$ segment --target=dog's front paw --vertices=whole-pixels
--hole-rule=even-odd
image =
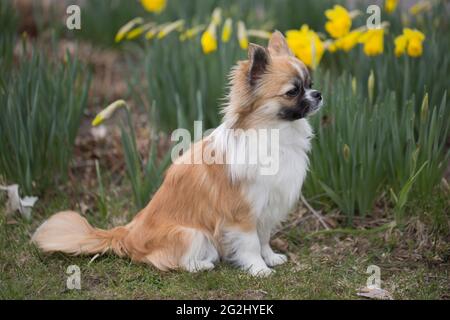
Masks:
[[[276,271],[272,269],[271,269],[266,266],[262,267],[263,266],[253,266],[249,268],[248,271],[252,276],[259,277],[266,277],[270,275]]]
[[[194,273],[202,271],[206,271],[211,270],[215,267],[213,263],[209,261],[192,261],[186,266],[186,270],[190,272]]]
[[[283,263],[287,262],[288,259],[286,255],[282,254],[280,254],[274,253],[273,251],[264,255],[263,256],[264,261],[265,261],[268,266],[272,267],[283,264]]]

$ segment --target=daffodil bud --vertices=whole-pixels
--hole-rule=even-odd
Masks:
[[[343,157],[345,161],[348,161],[350,158],[350,149],[348,145],[346,144],[344,144],[343,149]]]
[[[353,77],[351,83],[352,91],[353,95],[356,95],[357,91],[357,84],[356,79],[357,78]]]
[[[230,39],[232,32],[232,20],[231,18],[227,18],[225,21],[222,31],[222,42],[227,43]]]
[[[183,28],[184,22],[184,20],[179,20],[169,23],[159,30],[157,37],[158,39],[162,39],[175,30],[180,30],[178,29]]]
[[[180,40],[183,41],[190,39],[194,37],[198,34],[204,30],[205,26],[203,25],[199,25],[188,29],[180,35]]]
[[[162,28],[164,28],[166,24],[162,24],[164,25],[155,26],[151,28],[146,32],[145,37],[148,40],[150,40],[154,38],[159,32]]]
[[[211,53],[217,50],[217,46],[216,29],[216,25],[213,23],[211,23],[207,30],[202,34],[201,41],[202,48],[204,53],[207,54]]]
[[[100,124],[105,120],[109,119],[114,113],[117,109],[125,107],[126,108],[128,108],[126,101],[122,100],[117,100],[109,105],[98,114],[96,116],[92,122],[92,126],[96,126]]]
[[[115,37],[115,42],[117,43],[124,39],[128,32],[132,30],[134,27],[143,23],[143,19],[141,17],[137,17],[133,19],[120,28]]]
[[[402,12],[401,15],[401,22],[403,26],[409,26],[410,24],[410,19],[408,14],[404,12]]]
[[[373,104],[374,94],[375,78],[373,70],[372,69],[368,78],[368,93],[369,103],[372,104]]]
[[[417,3],[410,7],[409,11],[412,15],[416,16],[422,12],[430,10],[432,6],[430,1],[428,0],[424,0],[417,2]]]
[[[215,8],[212,13],[212,22],[215,26],[219,26],[221,24],[222,18],[222,12],[221,8]]]
[[[247,32],[244,22],[240,21],[239,21],[237,26],[238,28],[238,34],[237,32],[239,44],[241,48],[245,50],[246,49],[248,48],[248,44],[249,44]]]
[[[425,121],[427,118],[428,113],[429,105],[428,93],[426,93],[422,101],[421,110],[421,121]]]
[[[132,40],[138,37],[151,28],[155,26],[155,23],[151,22],[149,23],[147,23],[141,26],[139,26],[129,31],[126,35],[126,39],[128,40]]]
[[[251,30],[247,30],[247,35],[253,37],[269,40],[271,36],[273,34],[269,32],[264,30],[260,30],[250,29]]]

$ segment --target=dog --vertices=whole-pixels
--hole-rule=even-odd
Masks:
[[[299,199],[302,185],[307,173],[310,143],[313,133],[306,117],[315,113],[322,105],[322,97],[319,91],[312,89],[312,81],[308,68],[293,55],[283,35],[276,30],[270,37],[268,48],[250,43],[248,50],[248,60],[241,61],[231,70],[229,92],[224,106],[222,123],[208,136],[193,144],[188,151],[179,156],[168,169],[162,184],[146,207],[139,212],[130,223],[107,230],[92,227],[85,218],[72,211],[65,211],[54,214],[35,231],[32,240],[44,253],[58,251],[76,255],[112,252],[122,257],[127,256],[134,261],[147,263],[161,270],[182,269],[192,272],[212,269],[220,259],[230,262],[256,276],[266,276],[275,271],[271,267],[286,263],[287,257],[272,250],[269,243],[271,234],[287,216]],[[193,164],[186,161],[207,149],[220,156],[249,152],[249,146],[240,135],[256,129],[273,129],[278,131],[278,155],[279,167],[275,174],[261,174],[259,162],[253,164],[237,163],[207,163]],[[240,134],[230,134],[234,130],[239,130]],[[260,138],[265,144],[270,139]]]

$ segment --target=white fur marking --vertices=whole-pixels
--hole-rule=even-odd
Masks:
[[[188,250],[184,255],[182,259],[182,265],[187,271],[192,272],[196,272],[204,270],[209,270],[214,268],[214,263],[220,258],[216,249],[209,239],[200,231],[194,229],[188,228],[184,229],[191,234],[191,242],[190,246]]]

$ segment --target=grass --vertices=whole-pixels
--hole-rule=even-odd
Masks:
[[[45,217],[62,208],[75,207],[74,203],[60,194],[42,200],[34,212],[35,216],[31,224],[23,221],[7,222],[2,208],[0,211],[0,299],[228,299],[354,299],[358,288],[365,286],[367,278],[366,269],[371,263],[381,267],[382,287],[392,293],[395,299],[440,299],[449,297],[448,285],[449,280],[448,256],[445,256],[446,247],[424,252],[421,259],[413,259],[416,245],[411,243],[407,259],[397,252],[406,240],[402,237],[387,237],[385,233],[373,233],[367,232],[354,235],[346,234],[340,237],[333,234],[310,237],[300,229],[294,228],[281,236],[289,243],[289,252],[293,258],[286,265],[276,268],[276,274],[266,279],[254,278],[222,262],[214,271],[195,274],[179,271],[161,272],[150,266],[139,264],[107,254],[99,257],[92,262],[90,257],[72,257],[61,254],[43,255],[29,241],[31,234]],[[124,216],[129,204],[115,202],[108,205],[110,209],[108,217],[90,212],[86,215],[92,223],[100,227],[111,227],[110,221]],[[66,288],[67,275],[66,270],[69,265],[78,265],[81,271],[81,290],[70,290]],[[447,259],[444,263],[436,263],[437,256]],[[444,210],[441,206],[434,206],[433,210]],[[436,201],[444,206],[446,202]]]

